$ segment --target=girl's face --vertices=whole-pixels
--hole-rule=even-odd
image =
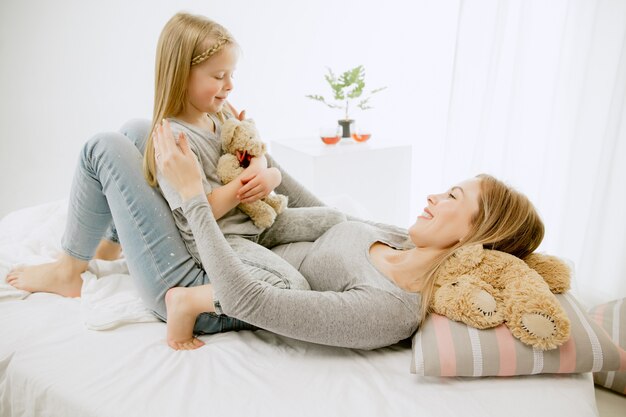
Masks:
[[[191,67],[187,92],[187,99],[189,104],[200,112],[205,113],[215,113],[221,110],[229,94],[233,87],[233,74],[235,70],[238,59],[238,48],[232,44],[228,44],[218,52],[201,63]]]
[[[451,247],[465,237],[471,229],[471,220],[478,212],[478,201],[480,193],[480,179],[474,178],[461,182],[444,193],[428,195],[427,200],[428,204],[424,209],[423,213],[417,217],[417,221],[409,228],[409,235],[416,247],[425,247],[442,249]]]

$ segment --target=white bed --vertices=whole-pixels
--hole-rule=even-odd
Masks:
[[[598,415],[591,374],[547,375],[501,378],[447,378],[419,377],[410,373],[411,345],[406,342],[373,352],[328,347],[302,342],[261,331],[234,332],[200,337],[207,345],[195,351],[174,351],[165,344],[165,324],[151,320],[132,303],[132,279],[122,273],[123,261],[94,263],[91,275],[85,275],[84,297],[72,299],[45,293],[26,294],[12,293],[3,280],[11,264],[48,261],[58,250],[65,214],[65,200],[12,213],[0,222],[0,393],[0,416],[242,416],[246,415],[275,416],[551,416],[587,417]],[[117,311],[112,307],[117,293],[126,307]],[[123,323],[123,315],[145,322]],[[117,322],[102,319],[117,314]]]

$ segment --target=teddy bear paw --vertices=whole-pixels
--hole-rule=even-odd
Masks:
[[[499,308],[498,310],[498,304],[494,297],[490,293],[483,289],[479,289],[474,292],[472,299],[473,299],[473,303],[477,309],[483,316],[487,322],[494,323],[498,323],[502,322],[501,313]]]
[[[556,335],[557,330],[555,320],[548,314],[542,312],[526,313],[521,318],[521,328],[533,338],[546,339],[550,338]]]
[[[274,222],[276,217],[276,213],[272,210],[268,210],[263,213],[255,213],[255,215],[251,217],[254,224],[258,227],[262,229],[266,229],[270,227]]]

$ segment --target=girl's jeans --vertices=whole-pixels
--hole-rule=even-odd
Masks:
[[[62,247],[71,256],[85,261],[92,258],[102,237],[121,243],[131,276],[144,303],[160,319],[166,321],[165,294],[171,287],[191,287],[210,283],[210,271],[206,272],[191,257],[179,233],[167,203],[159,192],[147,184],[142,172],[142,157],[150,123],[142,118],[125,123],[120,132],[99,133],[84,144],[73,180],[69,202],[67,224],[62,241]],[[233,235],[226,236],[230,244],[259,279],[282,288],[310,289],[307,281],[294,266],[265,247],[297,241],[313,241],[335,224],[345,220],[343,213],[324,207],[288,209],[278,216],[274,226],[257,236],[244,237]],[[198,315],[193,332],[205,334],[244,329],[256,329],[252,325],[222,314],[217,299],[215,305],[217,313],[208,312]],[[311,218],[318,218],[315,228],[311,228]]]

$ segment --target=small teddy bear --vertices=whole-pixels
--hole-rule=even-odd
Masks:
[[[507,253],[495,250],[484,249],[481,243],[460,248],[445,262],[437,273],[430,311],[480,329],[490,328],[505,323],[513,335],[524,343],[543,350],[554,349],[568,340],[570,335],[570,323],[567,315],[553,293],[561,293],[569,289],[570,275],[569,267],[561,260],[552,256],[534,253],[523,260]]]
[[[230,118],[224,122],[221,131],[222,150],[226,153],[218,159],[217,174],[223,184],[228,183],[238,176],[249,164],[251,158],[264,155],[266,151],[266,145],[260,140],[258,132],[252,119],[239,120],[235,118]],[[287,207],[288,196],[272,193],[265,197],[252,203],[240,203],[237,207],[251,218],[255,225],[263,229],[267,228],[272,225],[276,217]]]

